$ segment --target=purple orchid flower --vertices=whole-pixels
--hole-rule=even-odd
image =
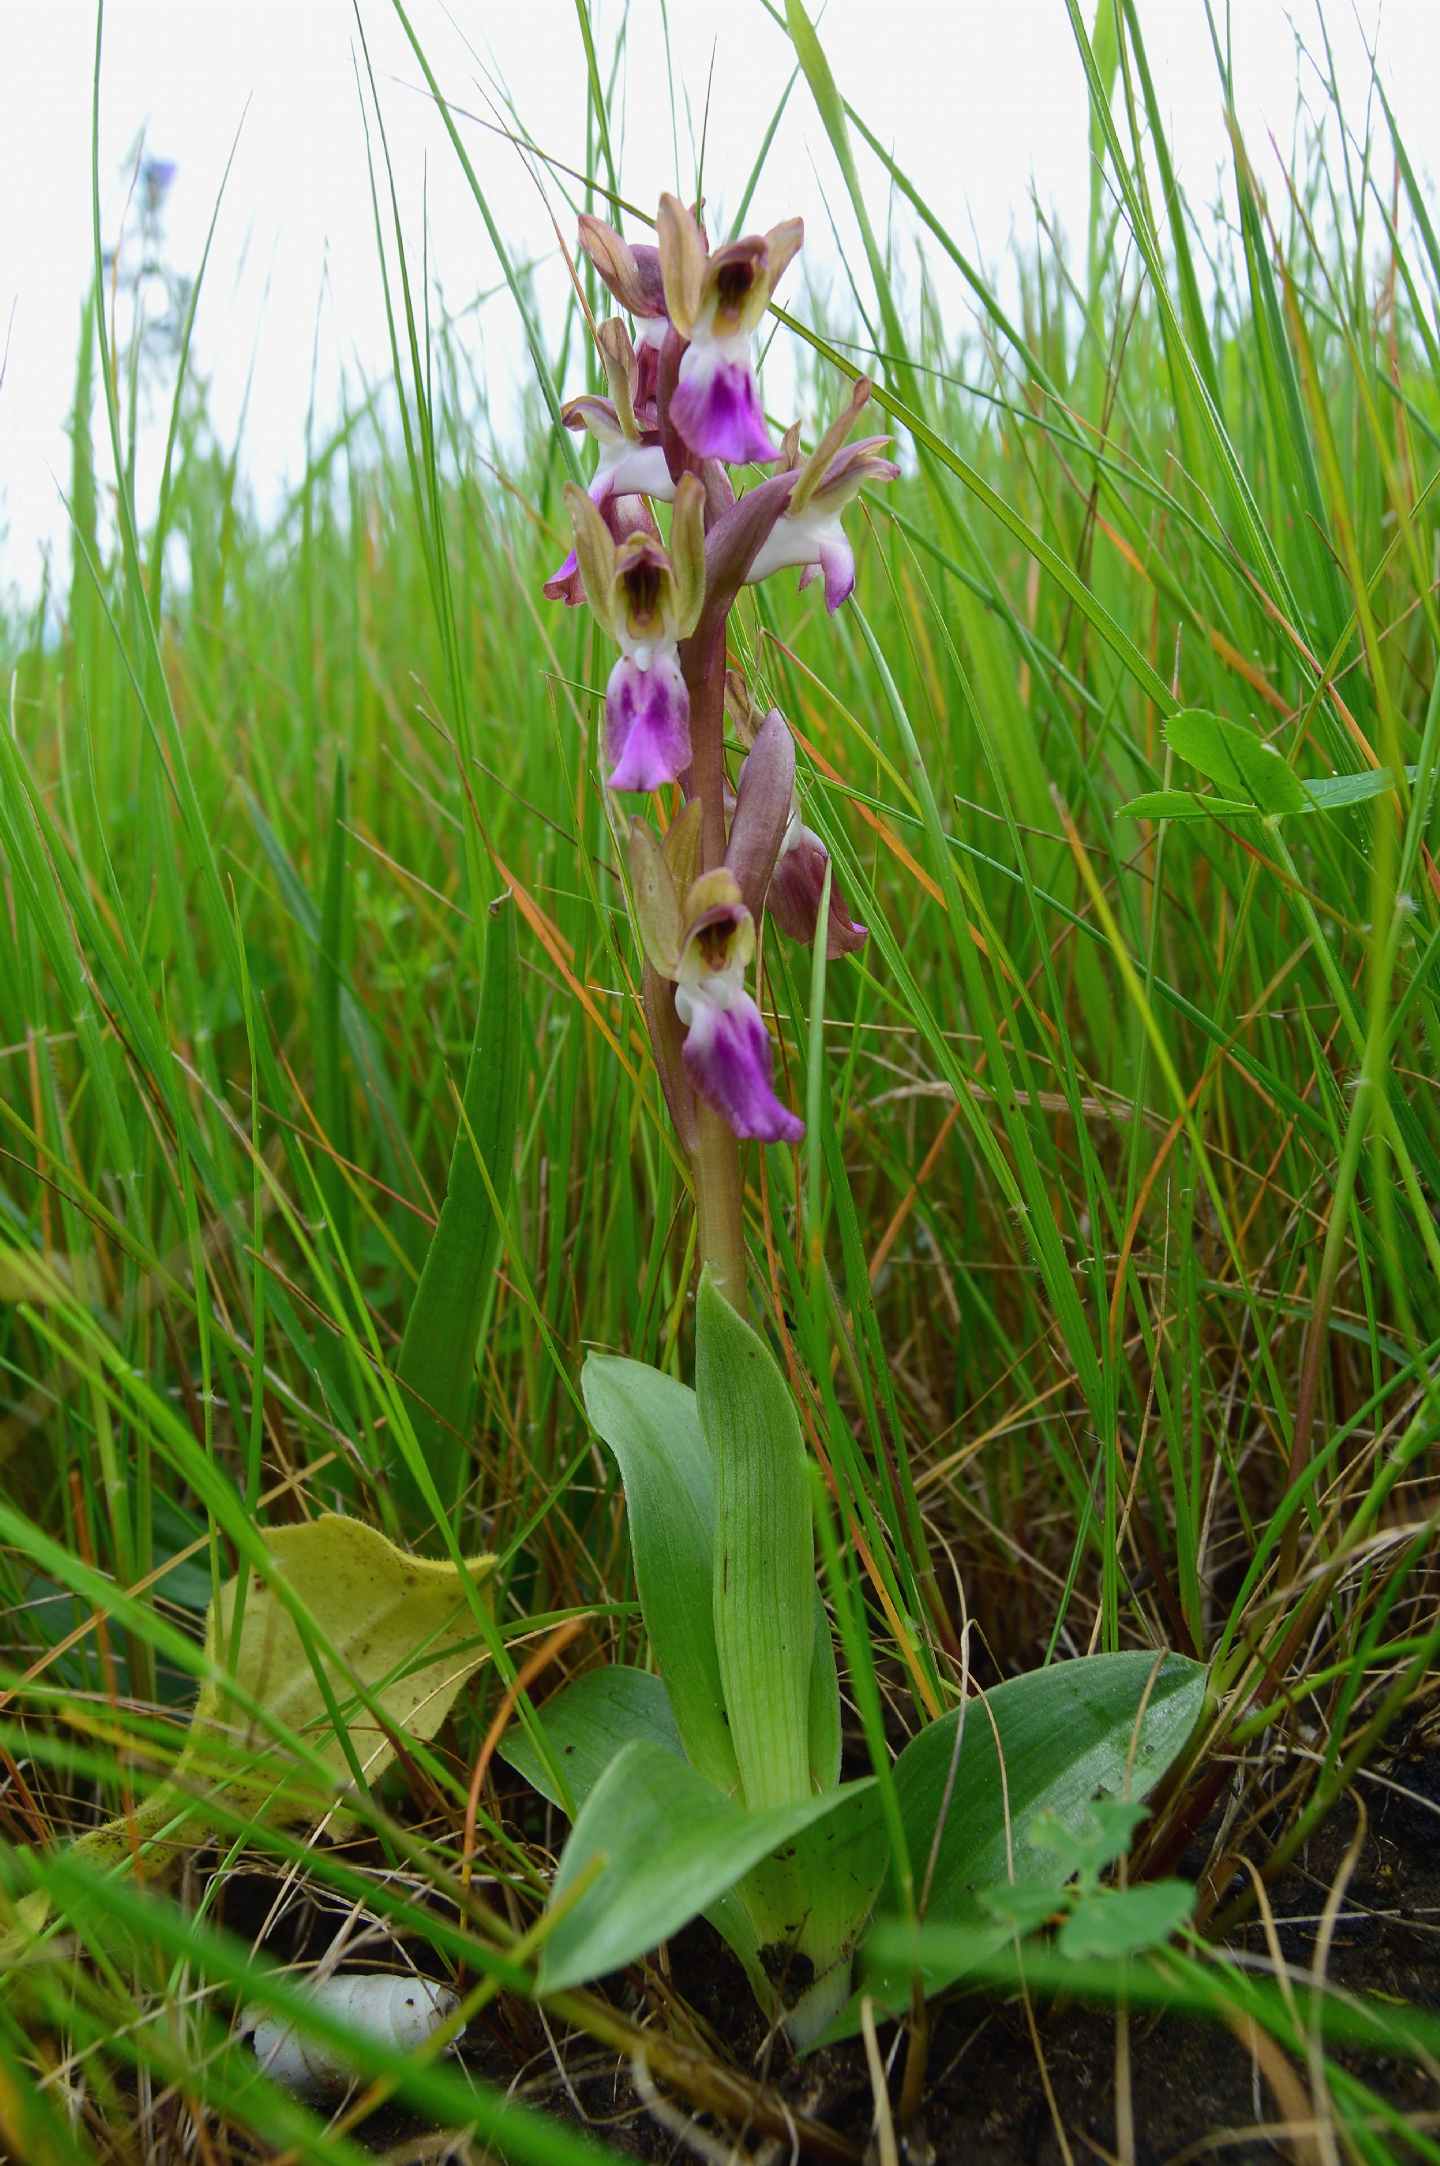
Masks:
[[[855,554],[841,523],[841,513],[867,483],[896,480],[900,471],[895,461],[881,454],[889,438],[873,437],[846,444],[844,439],[870,394],[869,380],[860,378],[849,403],[798,471],[788,502],[756,554],[745,579],[752,584],[787,566],[802,567],[801,589],[823,576],[827,610],[832,613],[854,592]]]
[[[704,601],[704,487],[694,476],[686,475],[677,486],[669,550],[645,528],[633,532],[617,546],[598,506],[573,484],[566,486],[579,569],[593,613],[622,649],[606,690],[606,752],[611,764],[610,787],[649,791],[678,778],[690,764],[690,701],[677,646],[694,629]]]
[[[769,1036],[758,1007],[744,987],[744,974],[755,948],[754,922],[730,879],[737,900],[719,902],[695,919],[683,954],[675,996],[676,1012],[686,1031],[683,1050],[684,1067],[696,1092],[719,1112],[736,1136],[767,1142],[799,1142],[805,1124],[777,1099],[771,1083],[772,1059]]]
[[[661,196],[658,220],[659,252],[667,313],[677,333],[687,342],[668,412],[676,430],[692,453],[733,462],[773,463],[781,455],[767,433],[752,361],[753,338],[777,282],[804,240],[802,220],[783,221],[764,236],[748,236],[708,253],[697,219],[674,195]]]
[[[617,547],[634,533],[645,532],[658,542],[661,538],[658,526],[645,498],[636,494],[608,494],[597,506],[606,528]],[[579,606],[586,598],[577,552],[572,548],[560,566],[545,582],[542,590],[546,599],[563,601],[568,607]]]
[[[796,1142],[804,1133],[803,1123],[782,1104],[773,1091],[771,1043],[762,1016],[744,981],[755,951],[754,921],[735,873],[726,867],[688,881],[682,906],[680,880],[692,866],[699,833],[690,807],[661,842],[644,820],[632,823],[630,862],[636,916],[652,977],[673,986],[673,1013],[683,1033],[679,1061],[688,1089],[715,1109],[738,1137],[770,1142]],[[674,1098],[679,1078],[667,1078],[667,1094]]]
[[[674,499],[674,483],[657,434],[641,432],[632,395],[637,378],[636,354],[624,326],[617,318],[602,324],[596,334],[612,396],[581,395],[567,402],[560,414],[567,429],[586,432],[598,445],[597,465],[587,493],[605,518],[613,540],[618,542],[641,523],[630,514],[622,531],[619,514],[610,508],[619,501],[647,496],[663,502]],[[572,604],[580,599],[578,560],[573,549],[544,585],[545,596]]]
[[[802,823],[798,809],[792,808],[768,891],[766,906],[784,934],[808,946],[815,940],[829,854],[819,836]],[[869,936],[866,926],[849,916],[845,900],[832,873],[826,928],[826,959],[833,961],[862,947]]]

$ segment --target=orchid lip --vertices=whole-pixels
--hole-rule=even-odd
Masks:
[[[606,751],[611,764],[609,783],[611,789],[649,791],[676,780],[690,763],[689,698],[674,645],[624,651],[613,668],[606,692]]]
[[[675,994],[676,1011],[686,1030],[683,1052],[685,1069],[696,1092],[717,1111],[738,1137],[766,1142],[798,1142],[803,1135],[805,1125],[776,1098],[771,1081],[772,1056],[769,1037],[756,1004],[744,990],[738,969],[715,972],[698,984],[680,983]]]
[[[681,359],[677,386],[668,408],[675,427],[692,452],[732,463],[774,463],[781,454],[769,437],[750,358],[748,338],[698,338],[688,346]]]

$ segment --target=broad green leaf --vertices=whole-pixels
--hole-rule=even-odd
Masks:
[[[1144,1800],[1185,1744],[1204,1706],[1206,1674],[1201,1665],[1171,1654],[1158,1659],[1142,1650],[1063,1662],[1006,1682],[929,1726],[910,1742],[895,1764],[895,1782],[917,1881],[926,1891],[925,1918],[936,1925],[975,1926],[979,1942],[998,1947],[1011,1929],[987,1916],[980,1894],[1008,1883],[1055,1879],[1054,1828],[1061,1825],[1078,1837],[1093,1820],[1096,1799]],[[867,1975],[865,1988],[891,2008],[904,2005],[909,1980]],[[928,1991],[939,1991],[960,1973],[926,1973]],[[833,2035],[854,2027],[850,2018]]]
[[[762,1949],[799,1923],[802,1951],[820,1972],[848,1959],[871,1908],[886,1865],[876,1793],[851,1786],[845,1806],[813,1823],[780,1848],[791,1855],[759,1863],[734,1887],[709,1901],[702,1912],[743,1964],[760,2003],[777,2017],[785,2014],[760,1958]],[[550,1762],[530,1737],[512,1729],[502,1747],[503,1756],[552,1804],[573,1814],[581,1810],[601,1777],[627,1744],[642,1738],[684,1760],[684,1750],[663,1682],[651,1673],[616,1664],[587,1672],[545,1703],[538,1713]],[[571,1794],[563,1796],[551,1764]]]
[[[629,1532],[642,1611],[677,1727],[693,1766],[729,1793],[738,1789],[740,1778],[725,1711],[712,1602],[716,1520],[714,1463],[692,1391],[648,1366],[631,1360],[591,1354],[582,1372],[582,1392],[591,1422],[616,1459],[625,1489]]]
[[[1196,767],[1222,790],[1244,797],[1266,814],[1283,814],[1308,810],[1311,805],[1304,786],[1278,753],[1247,727],[1200,709],[1187,709],[1171,716],[1166,725],[1166,739],[1175,753]]]
[[[411,1423],[443,1505],[450,1508],[458,1493],[466,1449],[480,1336],[494,1288],[501,1241],[501,1222],[512,1171],[526,1030],[521,1001],[514,912],[506,908],[491,917],[482,992],[445,1196],[408,1315],[395,1373],[408,1389]],[[397,1485],[419,1523],[429,1516],[410,1470],[396,1467]]]
[[[648,1951],[714,1903],[764,1857],[782,1847],[812,1822],[850,1803],[858,1785],[762,1811],[747,1811],[662,1745],[637,1739],[623,1749],[595,1786],[578,1817],[557,1871],[552,1898],[558,1921],[545,1943],[538,1976],[541,1992],[557,1992],[612,1971]]]
[[[746,1802],[754,1809],[788,1803],[809,1794],[810,1677],[813,1663],[816,1587],[810,1493],[799,1421],[784,1378],[766,1346],[730,1306],[708,1275],[702,1278],[697,1307],[697,1391],[700,1419],[715,1464],[716,1534],[713,1589],[714,1628],[726,1711]]]
[[[237,1637],[235,1629],[240,1581],[229,1579],[207,1613],[205,1651],[214,1672],[200,1690],[174,1770],[135,1809],[82,1836],[69,1853],[91,1866],[118,1866],[132,1856],[137,1845],[176,1824],[177,1839],[199,1840],[215,1822],[215,1808],[284,1824],[317,1815],[360,1775],[370,1785],[391,1765],[398,1739],[430,1740],[444,1721],[462,1684],[485,1659],[468,1594],[455,1564],[411,1557],[363,1522],[328,1514],[311,1523],[266,1530],[265,1544],[281,1586],[254,1581],[247,1586]],[[472,1581],[486,1577],[495,1561],[489,1556],[469,1559],[463,1569]],[[32,1932],[44,1920],[37,1906],[22,1912]]]
[[[663,1681],[653,1674],[623,1665],[610,1665],[585,1673],[546,1702],[537,1715],[553,1765],[570,1794],[567,1800],[551,1772],[551,1766],[531,1738],[512,1728],[501,1749],[504,1757],[551,1803],[573,1815],[581,1809],[600,1778],[625,1745],[643,1738],[684,1760],[684,1749]],[[767,2005],[772,1990],[760,1959],[762,1937],[738,1890],[724,1892],[706,1906],[704,1914],[740,1960],[762,2005]]]
[[[1156,1658],[1143,1651],[1063,1661],[1002,1684],[921,1731],[895,1762],[895,1783],[917,1876],[930,1875],[926,1916],[941,1923],[967,1909],[976,1890],[1014,1878],[1039,1877],[1054,1859],[1044,1837],[1057,1821],[1078,1834],[1093,1818],[1092,1805],[1099,1796],[1140,1800],[1148,1794],[1193,1731],[1204,1701],[1204,1667],[1179,1656]],[[1143,1699],[1146,1711],[1136,1740],[1136,1721]]]
[[[1122,1890],[1100,1890],[1081,1901],[1066,1919],[1057,1937],[1061,1954],[1077,1959],[1124,1956],[1160,1946],[1191,1917],[1196,1891],[1185,1882],[1169,1879]]]
[[[586,1672],[548,1699],[537,1713],[554,1768],[563,1779],[567,1795],[563,1794],[535,1741],[513,1726],[501,1746],[502,1757],[553,1805],[574,1816],[585,1803],[602,1774],[627,1744],[643,1738],[683,1759],[684,1749],[664,1683],[655,1675],[626,1665],[608,1665]]]

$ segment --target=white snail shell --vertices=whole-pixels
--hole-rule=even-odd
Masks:
[[[324,2014],[385,2046],[404,2052],[415,2050],[453,2013],[459,2002],[452,1991],[417,1975],[341,1974],[305,1985],[303,1992]],[[341,2048],[302,2034],[286,2020],[253,2007],[242,2016],[241,2031],[252,2033],[252,2045],[261,2069],[275,2081],[298,2093],[322,2093],[347,2087],[356,2072]]]

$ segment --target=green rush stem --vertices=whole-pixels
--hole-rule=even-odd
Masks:
[[[739,1142],[722,1118],[706,1104],[697,1100],[697,1139],[691,1161],[698,1220],[699,1250],[702,1268],[708,1264],[727,1299],[742,1316],[746,1311],[746,1259],[743,1226],[743,1193]],[[704,872],[723,866],[726,850],[724,795],[724,676],[726,645],[723,620],[712,639],[692,705],[691,722],[694,791],[701,801],[701,862]]]

